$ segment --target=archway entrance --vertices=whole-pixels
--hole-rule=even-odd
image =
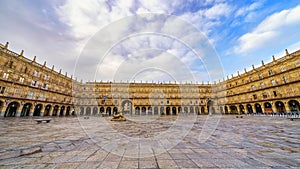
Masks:
[[[166,115],[170,115],[170,107],[166,107]]]
[[[111,107],[107,107],[106,110],[106,115],[107,113],[110,117],[111,115]]]
[[[241,103],[239,106],[240,112],[241,114],[245,114],[245,110],[243,105]]]
[[[227,105],[226,107],[225,105],[225,114],[229,114],[228,109]]]
[[[201,113],[204,114],[205,113],[205,109],[203,105],[201,108]]]
[[[85,115],[90,116],[91,114],[91,109],[92,108],[88,107],[87,106]]]
[[[15,117],[17,113],[17,110],[19,106],[19,103],[17,102],[13,102],[9,103],[9,104],[5,112],[4,117]]]
[[[140,109],[141,108],[137,107],[135,109],[135,115],[140,115]]]
[[[101,114],[104,113],[104,107],[100,107],[100,112]]]
[[[132,102],[129,100],[124,100],[121,105],[122,107],[122,113],[125,114],[132,114]]]
[[[248,114],[252,114],[253,112],[252,106],[249,104],[247,104],[247,108]]]
[[[178,114],[182,112],[182,107],[178,107]]]
[[[184,113],[188,113],[188,107],[184,107]]]
[[[70,114],[71,107],[69,105],[66,110],[66,116],[69,116]]]
[[[272,106],[269,102],[265,102],[264,105],[264,112],[267,113],[273,113]]]
[[[190,107],[190,113],[194,113],[194,107]]]
[[[115,116],[118,112],[118,109],[119,108],[115,107],[113,109],[113,113]]]
[[[81,116],[84,115],[84,107],[80,107],[80,114]]]
[[[146,107],[142,107],[142,112],[141,113],[142,115],[146,115]]]
[[[172,107],[172,115],[176,115],[176,107]]]
[[[40,116],[41,115],[42,105],[43,104],[37,104],[35,107],[34,111],[33,116]]]
[[[231,114],[238,114],[238,111],[236,106],[230,106],[230,110]]]
[[[154,107],[154,115],[158,115],[158,107]]]
[[[285,107],[283,102],[279,101],[278,100],[275,104],[276,108],[276,111],[279,113],[285,113],[286,112]]]
[[[24,104],[21,112],[20,117],[26,116],[30,116],[30,110],[32,106],[32,104],[31,103],[28,103]]]
[[[60,112],[60,116],[64,116],[64,114],[65,106],[61,106]]]
[[[164,107],[161,107],[160,110],[160,114],[163,115],[164,115]]]
[[[297,112],[299,112],[299,108],[300,110],[299,106],[299,102],[295,100],[291,100],[288,102],[290,110],[292,113]]]
[[[50,115],[51,105],[48,105],[45,107],[44,116],[49,116]]]
[[[52,116],[57,116],[58,111],[59,107],[58,105],[55,105],[53,111]]]
[[[93,109],[93,114],[94,116],[97,115],[98,111],[98,109],[99,108],[95,107]]]
[[[262,109],[260,104],[256,103],[255,106],[256,113],[263,113]]]
[[[152,115],[152,107],[149,106],[148,109],[148,115]]]

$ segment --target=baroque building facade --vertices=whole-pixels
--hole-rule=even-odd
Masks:
[[[23,56],[23,51],[18,54],[8,49],[8,42],[4,45],[0,43],[0,111],[2,117],[46,116],[96,115],[104,114],[111,115],[120,111],[125,114],[138,115],[167,115],[190,114],[210,114],[214,113],[231,114],[274,113],[284,113],[299,112],[300,92],[300,50],[290,54],[286,51],[286,55],[276,60],[273,55],[273,61],[266,64],[262,61],[262,65],[256,69],[252,64],[252,70],[248,71],[245,69],[243,74],[238,73],[237,76],[225,79],[216,83],[211,84],[197,83],[180,83],[126,82],[79,82],[66,74],[54,70],[54,65],[51,69],[46,66],[46,62],[42,64],[37,63],[35,58],[31,60]]]

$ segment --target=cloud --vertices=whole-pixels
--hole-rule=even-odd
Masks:
[[[251,32],[245,34],[238,38],[238,44],[233,49],[235,53],[240,54],[245,54],[250,52],[254,52],[261,49],[272,48],[276,48],[291,45],[290,42],[298,42],[300,38],[300,34],[299,30],[300,24],[300,5],[291,9],[281,11],[273,14],[269,16],[265,19]]]

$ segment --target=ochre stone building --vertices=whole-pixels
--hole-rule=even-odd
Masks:
[[[299,112],[300,92],[300,50],[290,54],[286,51],[286,55],[276,60],[274,57],[272,62],[266,64],[262,63],[260,67],[256,68],[252,65],[252,70],[248,71],[245,69],[243,73],[236,75],[213,84],[193,83],[152,83],[146,82],[142,83],[118,82],[89,82],[85,83],[79,82],[66,74],[54,70],[54,65],[51,69],[46,66],[46,62],[43,64],[36,63],[35,58],[31,60],[23,56],[23,51],[18,54],[8,49],[8,42],[4,45],[0,43],[0,111],[2,117],[45,116],[95,115],[105,114],[111,115],[121,110],[124,114],[141,115],[167,115],[190,114],[211,114],[215,113],[230,114],[275,113],[288,113]]]

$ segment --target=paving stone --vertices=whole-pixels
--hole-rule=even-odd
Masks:
[[[210,117],[216,128],[204,143],[198,140],[200,134],[206,127],[204,126],[207,116],[199,116],[186,136],[180,140],[174,140],[186,126],[183,122],[180,126],[172,126],[177,118],[167,117],[158,117],[150,121],[144,121],[146,116],[122,123],[112,123],[109,118],[91,117],[82,124],[79,118],[55,118],[50,123],[37,125],[31,118],[22,118],[0,119],[0,168],[104,168],[244,168],[298,168],[300,164],[300,136],[300,122],[296,121],[292,123],[283,118],[273,118],[265,116],[246,116],[242,119],[237,119],[233,116],[223,116],[220,120],[215,116]],[[154,137],[168,130],[171,126],[179,131],[174,130],[173,135],[155,142]],[[120,137],[120,133],[130,139],[130,141]],[[96,135],[90,135],[91,131],[96,132]],[[112,128],[107,131],[107,124]],[[172,141],[179,141],[174,145]]]

